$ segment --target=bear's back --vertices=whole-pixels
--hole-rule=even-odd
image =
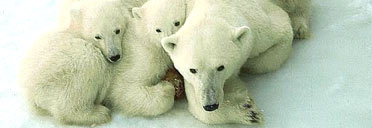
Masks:
[[[41,37],[32,47],[27,55],[21,68],[21,78],[25,79],[21,81],[25,81],[24,85],[36,85],[53,82],[64,82],[64,79],[73,79],[71,74],[75,73],[80,70],[97,70],[94,72],[104,72],[107,65],[101,52],[90,43],[71,34],[63,32],[52,32],[48,34]]]
[[[256,36],[256,42],[254,48],[253,48],[251,53],[250,58],[254,57],[265,51],[272,46],[285,40],[289,40],[293,39],[293,34],[291,24],[291,22],[287,13],[278,6],[272,3],[271,1],[267,0],[262,0],[258,2],[262,9],[265,13],[266,18],[267,16],[265,23],[261,25],[262,27],[258,29],[259,33],[263,33]]]

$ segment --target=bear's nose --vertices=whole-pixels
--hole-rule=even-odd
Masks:
[[[110,57],[110,60],[113,62],[115,62],[119,60],[120,59],[120,55],[117,55]]]
[[[211,104],[213,105],[209,105],[203,106],[204,110],[209,111],[213,111],[217,109],[218,109],[219,105],[220,104]]]

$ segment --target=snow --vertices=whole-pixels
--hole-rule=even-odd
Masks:
[[[262,126],[247,126],[249,127],[302,128],[314,127],[343,128],[372,127],[372,109],[372,0],[313,0],[313,15],[311,19],[311,25],[312,37],[307,40],[295,40],[294,49],[292,56],[281,69],[275,72],[261,75],[243,75],[250,93],[265,115],[266,123]],[[28,112],[18,85],[17,75],[20,62],[33,41],[37,39],[40,34],[56,26],[56,0],[51,0],[1,0],[0,5],[0,102],[0,127],[5,128],[10,127],[14,128],[21,127],[78,127],[62,125],[50,117],[39,117],[32,115]],[[130,117],[114,114],[112,122],[97,127],[132,127],[171,128],[178,127],[182,128],[199,127],[247,127],[243,125],[230,124],[224,125],[206,125],[195,119],[187,110],[187,104],[185,100],[177,102],[174,108],[169,112],[161,116],[153,118]]]

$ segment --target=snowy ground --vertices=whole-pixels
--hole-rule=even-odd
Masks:
[[[308,40],[295,41],[293,55],[289,60],[279,71],[263,75],[244,75],[247,86],[266,118],[266,124],[258,127],[282,128],[305,128],[309,127],[342,128],[372,127],[372,6],[372,0],[313,0],[313,16],[311,22],[312,37]],[[20,93],[17,78],[19,63],[30,45],[38,36],[56,25],[56,2],[52,0],[1,0],[0,5],[0,102],[0,128],[13,127],[74,127],[61,125],[49,117],[37,117],[29,114]],[[182,128],[199,127],[248,127],[243,125],[206,125],[193,118],[186,109],[187,102],[183,101],[177,103],[172,111],[156,118],[130,118],[114,114],[113,122],[98,127],[153,127],[168,128],[178,127]]]

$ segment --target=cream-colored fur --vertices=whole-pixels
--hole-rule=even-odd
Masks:
[[[68,32],[52,32],[42,37],[38,42],[36,42],[28,54],[22,65],[20,75],[21,83],[25,91],[27,99],[32,110],[38,114],[44,115],[49,114],[51,115],[62,123],[70,124],[87,125],[104,123],[110,121],[110,110],[101,104],[105,96],[111,80],[110,77],[110,71],[111,67],[107,60],[104,58],[101,52],[93,43],[86,41],[75,34]]]
[[[118,54],[121,55],[122,47],[121,47],[123,32],[117,33],[114,31],[127,26],[122,22],[124,18],[111,2],[101,2],[100,4],[89,8],[71,10],[72,17],[70,27],[64,30],[57,30],[42,36],[40,40],[36,42],[27,55],[21,68],[20,76],[21,84],[24,89],[26,96],[32,110],[41,115],[51,115],[62,123],[82,125],[88,125],[104,123],[110,121],[110,110],[101,104],[104,99],[107,91],[112,80],[113,61],[109,56]],[[98,32],[102,39],[98,40],[93,38]]]
[[[195,117],[204,122],[209,124],[232,123],[252,124],[264,122],[262,116],[249,96],[245,87],[245,83],[241,81],[238,75],[242,66],[247,64],[250,71],[258,73],[272,71],[278,68],[289,56],[291,52],[293,35],[289,17],[288,14],[279,7],[267,0],[204,0],[202,1],[195,1],[195,4],[183,27],[175,34],[162,40],[162,46],[170,56],[175,66],[180,72],[186,80],[185,88],[189,105],[189,110]],[[217,105],[219,109],[212,109],[207,111],[210,105]]]
[[[155,39],[160,41],[163,38],[171,35],[178,31],[184,23],[188,14],[191,10],[193,6],[194,0],[149,0],[149,1],[145,3],[142,7],[135,7],[132,11],[134,18],[142,22],[143,26],[144,24],[148,33]]]
[[[166,72],[172,65],[172,63],[169,57],[162,48],[158,40],[153,40],[145,30],[146,29],[140,21],[135,20],[131,22],[124,37],[125,40],[123,45],[124,49],[124,53],[123,53],[125,60],[119,62],[116,68],[117,73],[114,80],[107,99],[106,102],[115,111],[128,116],[156,116],[165,113],[173,107],[174,102],[175,88],[171,83],[162,79]]]
[[[294,36],[295,38],[300,39],[305,39],[310,37],[310,25],[309,27],[310,14],[311,0],[271,0],[283,9],[288,13],[291,20]]]
[[[74,8],[70,10],[70,16],[74,18],[69,20],[73,21],[69,23],[69,27],[63,30],[69,29],[69,31],[73,31],[80,34],[82,38],[86,40],[96,42],[98,48],[100,48],[104,56],[110,61],[112,60],[109,58],[122,54],[122,48],[121,44],[123,40],[122,35],[126,31],[128,16],[127,18],[128,12],[122,11],[121,4],[121,0],[86,0],[74,5]]]
[[[70,10],[74,8],[75,4],[79,4],[82,2],[88,6],[92,4],[98,3],[97,2],[97,0],[57,0],[58,12],[58,18],[59,28],[64,29],[68,27],[70,23]],[[147,0],[119,0],[121,4],[117,4],[122,8],[122,11],[129,12],[131,12],[131,9],[134,7],[138,7],[143,5]],[[130,17],[130,13],[125,13],[127,17]],[[111,1],[109,0],[100,0],[103,1]]]

